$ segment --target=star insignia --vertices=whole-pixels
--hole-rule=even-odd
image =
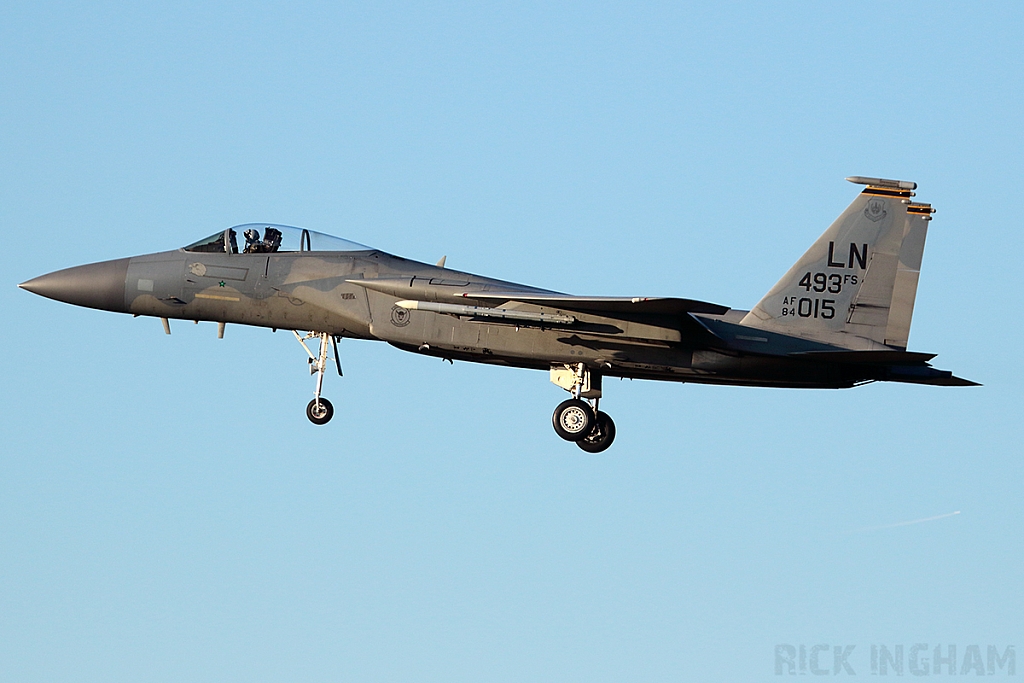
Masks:
[[[225,281],[221,280],[219,283],[219,287],[225,287],[226,285]]]

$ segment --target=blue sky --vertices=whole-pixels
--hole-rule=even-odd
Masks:
[[[1020,282],[1024,9],[1017,3],[537,4],[499,5],[240,3],[38,3],[0,5],[0,219],[5,243],[0,408],[0,675],[4,681],[469,681],[774,680],[775,645],[856,645],[850,661],[858,676],[868,676],[871,644],[1022,645],[1022,503]],[[539,372],[442,363],[369,342],[343,342],[344,378],[328,377],[325,392],[339,411],[329,426],[314,428],[302,413],[313,387],[302,350],[289,335],[265,330],[175,323],[169,338],[156,320],[79,309],[30,295],[15,284],[61,267],[179,247],[233,223],[264,221],[306,226],[430,263],[445,253],[454,268],[580,294],[685,296],[749,309],[858,192],[842,178],[857,174],[915,180],[938,212],[931,227],[911,337],[911,349],[939,353],[934,364],[985,384],[972,390],[878,384],[836,393],[608,381],[602,406],[617,419],[618,440],[605,455],[587,456],[552,434],[549,412],[564,395]],[[961,511],[959,515],[906,526],[888,525]]]

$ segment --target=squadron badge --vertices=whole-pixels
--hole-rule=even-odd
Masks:
[[[864,215],[871,221],[876,222],[882,219],[886,216],[886,213],[883,200],[875,198],[870,201],[864,211]]]
[[[399,327],[403,327],[409,324],[411,317],[411,312],[407,309],[398,306],[394,306],[391,311],[391,321],[394,326]]]

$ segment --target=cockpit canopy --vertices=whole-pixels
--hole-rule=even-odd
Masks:
[[[239,236],[244,240],[241,252],[246,254],[263,253],[338,251],[348,252],[357,251],[372,251],[370,247],[347,240],[302,228],[275,224],[259,223],[250,223],[232,227],[184,247],[185,251],[239,254]]]

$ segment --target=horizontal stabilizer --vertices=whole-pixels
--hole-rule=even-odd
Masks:
[[[934,358],[937,354],[914,352],[879,350],[855,351],[838,350],[840,351],[820,351],[800,352],[791,355],[819,361],[842,363],[892,365],[911,365],[922,364]]]
[[[928,384],[940,386],[959,386],[963,387],[970,386],[982,386],[981,384],[970,380],[951,375],[949,378],[941,378],[935,381],[925,382]]]
[[[978,383],[955,376],[949,371],[936,369],[927,363],[937,354],[891,350],[879,350],[853,351],[840,350],[836,351],[814,351],[793,353],[789,356],[822,362],[876,366],[876,371],[880,373],[876,378],[897,382],[943,386],[981,386]]]
[[[620,314],[668,315],[675,316],[691,313],[723,314],[731,309],[716,304],[689,299],[649,297],[587,297],[567,295],[535,294],[526,294],[522,292],[469,292],[461,294],[463,297],[482,301],[507,302],[519,302],[581,312],[613,316]]]
[[[938,370],[929,366],[925,368],[918,366],[897,366],[887,368],[883,379],[887,381],[938,386],[981,386],[981,384],[955,376],[949,371]]]
[[[941,386],[980,386],[980,384],[954,376],[951,371],[937,369],[926,364],[914,364],[912,365],[890,365],[882,368],[883,372],[879,378],[888,381]]]

